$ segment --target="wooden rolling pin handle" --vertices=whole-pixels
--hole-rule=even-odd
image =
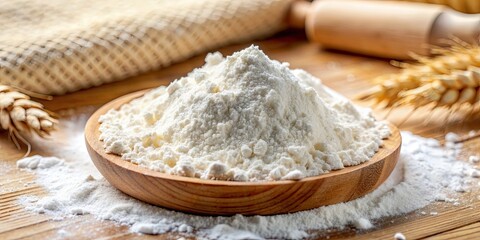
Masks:
[[[297,1],[293,2],[289,19],[290,25],[294,27],[305,27],[308,37],[311,41],[320,43],[325,47],[382,57],[401,59],[409,58],[411,52],[426,55],[430,54],[429,45],[442,45],[442,40],[455,36],[467,42],[477,42],[480,34],[480,16],[476,15],[459,13],[440,5],[405,2],[346,0],[343,1],[316,1],[311,4],[305,1]]]
[[[455,11],[447,9],[439,15],[435,21],[431,29],[429,42],[433,45],[443,46],[445,44],[444,40],[449,39],[453,36],[458,38],[466,42],[471,43],[478,43],[480,35],[480,14],[466,14]]]

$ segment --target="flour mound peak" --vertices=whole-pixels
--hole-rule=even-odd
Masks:
[[[358,109],[347,100],[321,85],[320,81],[302,70],[290,70],[288,64],[270,60],[257,46],[252,46],[225,58],[219,53],[208,54],[204,67],[196,69],[186,76],[173,82],[167,87],[158,88],[124,106],[118,111],[112,110],[101,118],[101,138],[104,142],[106,150],[121,155],[125,159],[161,172],[197,178],[242,181],[253,181],[295,179],[317,175],[346,166],[361,164],[375,154],[384,138],[390,134],[386,123],[376,121],[369,113]]]

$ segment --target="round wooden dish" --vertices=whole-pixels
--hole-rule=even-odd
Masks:
[[[88,121],[85,130],[86,145],[89,153],[96,167],[111,184],[125,193],[133,197],[152,204],[176,210],[198,214],[221,215],[244,214],[248,215],[259,214],[265,215],[285,213],[289,213],[352,200],[369,193],[385,181],[395,167],[400,151],[401,137],[397,128],[390,124],[392,133],[391,137],[384,141],[384,146],[368,161],[360,165],[349,167],[319,176],[305,178],[298,181],[241,182],[207,180],[170,175],[150,170],[124,160],[118,155],[104,153],[103,142],[99,141],[99,127],[98,118],[110,109],[116,108],[142,95],[146,91],[142,91],[126,95],[108,103],[95,112]]]

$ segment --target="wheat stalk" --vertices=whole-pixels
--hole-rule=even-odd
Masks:
[[[30,95],[37,98],[49,99],[52,97],[37,94],[22,90],[20,91],[5,85],[0,85],[0,127],[9,132],[9,137],[20,150],[20,145],[19,140],[27,146],[27,151],[25,156],[29,155],[31,149],[31,145],[25,137],[33,133],[43,138],[47,137],[55,129],[58,122],[53,116],[53,114],[44,109],[43,105],[30,99]]]
[[[375,79],[377,84],[363,93],[357,96],[357,99],[364,100],[374,100],[376,105],[383,105],[384,108],[393,108],[399,106],[411,106],[415,109],[426,106],[430,106],[434,109],[441,107],[452,109],[463,106],[467,106],[470,110],[471,114],[478,113],[480,104],[480,47],[477,45],[472,45],[456,40],[454,45],[447,49],[434,49],[434,52],[439,55],[432,58],[415,55],[412,56],[418,61],[414,64],[398,63],[393,64],[404,69],[399,73],[382,76]]]

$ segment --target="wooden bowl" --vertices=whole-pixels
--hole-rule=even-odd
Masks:
[[[368,161],[360,165],[349,167],[318,176],[305,178],[297,181],[287,180],[263,182],[241,182],[208,180],[171,175],[150,170],[122,159],[117,155],[105,153],[103,143],[99,139],[99,125],[98,118],[110,109],[117,109],[123,104],[143,95],[146,91],[140,91],[123,96],[106,104],[94,113],[87,122],[85,130],[86,145],[89,153],[96,167],[111,184],[123,192],[133,197],[146,202],[163,207],[190,213],[214,215],[227,215],[240,214],[251,215],[258,214],[265,215],[295,212],[352,200],[362,196],[372,191],[385,181],[396,165],[400,151],[401,137],[397,128],[390,124],[392,134],[389,139],[384,140],[384,146]]]

